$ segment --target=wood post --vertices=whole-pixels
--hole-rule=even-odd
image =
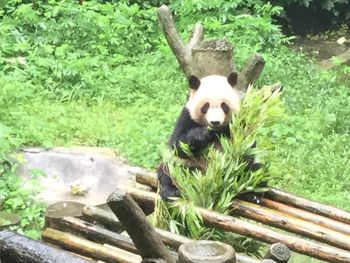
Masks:
[[[81,263],[92,263],[92,261],[83,258],[72,254],[71,253],[54,248],[48,245],[13,232],[6,230],[0,231],[0,263],[41,263],[58,262]]]
[[[175,262],[165,246],[162,242],[159,236],[155,231],[148,221],[145,215],[141,209],[127,192],[125,189],[117,189],[108,197],[107,202],[108,206],[110,207],[112,211],[122,223],[125,228],[130,236],[143,259],[151,259],[157,258],[164,259],[166,262],[171,263]]]

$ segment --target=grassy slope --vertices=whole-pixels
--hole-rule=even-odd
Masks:
[[[350,186],[349,172],[350,140],[349,132],[350,100],[348,89],[337,82],[335,73],[318,74],[309,69],[310,65],[304,59],[296,57],[292,61],[285,56],[286,52],[278,52],[267,56],[267,66],[260,82],[269,83],[279,78],[284,86],[284,98],[289,116],[286,121],[275,127],[273,141],[276,149],[271,170],[277,177],[275,183],[285,189],[321,202],[333,204],[349,210]],[[153,168],[160,159],[160,150],[165,144],[174,122],[185,98],[185,86],[181,73],[177,71],[178,77],[173,80],[174,85],[169,88],[169,94],[165,89],[161,90],[152,97],[142,98],[125,106],[119,107],[109,98],[99,102],[76,101],[64,102],[39,98],[19,101],[9,104],[3,119],[7,125],[17,131],[25,145],[43,145],[48,147],[56,145],[70,145],[74,144],[85,145],[110,146],[134,164]],[[149,85],[153,85],[152,90],[156,90],[156,75],[153,83],[146,83],[145,88]],[[168,66],[175,66],[175,61],[167,59]],[[170,84],[162,80],[163,87]]]

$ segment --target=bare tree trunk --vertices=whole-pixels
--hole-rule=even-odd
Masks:
[[[235,71],[235,63],[233,57],[233,48],[230,43],[223,39],[211,40],[203,41],[203,27],[199,22],[194,26],[192,36],[187,44],[182,41],[176,29],[176,27],[169,9],[167,6],[163,5],[158,10],[158,18],[164,35],[170,47],[187,78],[191,75],[195,75],[200,78],[210,75],[217,75],[228,76],[231,72]],[[239,75],[237,88],[242,91],[245,92],[249,84],[253,84],[262,72],[265,62],[260,54],[254,54],[243,67],[241,72]]]

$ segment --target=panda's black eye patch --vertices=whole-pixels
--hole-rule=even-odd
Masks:
[[[206,114],[210,106],[210,104],[209,103],[205,103],[202,107],[201,109],[201,113],[204,114]]]
[[[225,114],[228,114],[230,110],[229,106],[225,103],[223,103],[225,102],[221,103],[221,107]]]

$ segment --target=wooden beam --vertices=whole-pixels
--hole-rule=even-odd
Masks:
[[[350,224],[350,213],[332,206],[321,204],[317,202],[311,201],[301,197],[296,196],[292,194],[275,188],[271,188],[266,194],[267,198],[278,201],[287,205],[289,205],[320,215],[334,219],[334,220],[342,222],[346,224]]]

